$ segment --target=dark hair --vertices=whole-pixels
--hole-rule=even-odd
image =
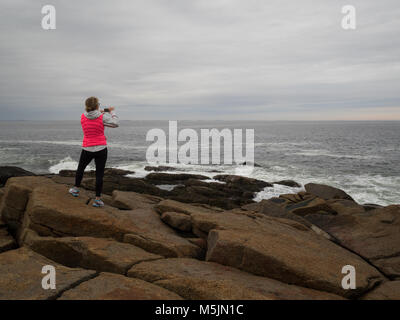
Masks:
[[[99,101],[97,97],[90,97],[85,100],[86,111],[88,112],[96,110],[99,108]]]

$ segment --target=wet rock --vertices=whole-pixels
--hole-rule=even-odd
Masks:
[[[195,179],[202,180],[209,179],[207,176],[195,174],[180,173],[176,173],[176,174],[154,172],[147,175],[146,175],[145,179],[150,182],[156,184],[179,184],[189,179]]]
[[[154,171],[158,172],[163,171],[176,171],[177,169],[173,167],[167,166],[146,166],[144,169],[144,170],[149,171]]]
[[[383,207],[383,206],[376,204],[372,204],[366,203],[368,204],[364,204],[362,205],[366,212],[367,211],[378,209]]]
[[[275,184],[284,185],[290,187],[297,188],[301,187],[301,185],[295,181],[293,180],[279,180],[281,181],[273,182],[273,184]]]
[[[180,296],[159,286],[137,279],[129,278],[119,275],[107,273],[101,273],[99,276],[83,283],[74,288],[63,293],[59,300],[183,300]]]
[[[162,196],[169,193],[149,183],[143,179],[139,178],[132,178],[121,176],[105,176],[103,180],[103,193],[111,195],[114,190],[127,191],[131,191],[139,193],[143,193],[151,195]],[[94,191],[95,189],[95,178],[90,178],[83,180],[82,185],[86,189]]]
[[[132,171],[119,169],[113,168],[105,168],[104,173],[105,176],[124,176],[128,174],[133,174],[136,172]],[[76,170],[62,170],[59,172],[59,176],[64,177],[75,177],[76,173]],[[89,171],[85,171],[84,176],[85,177],[95,177],[95,170],[91,170]]]
[[[234,190],[233,192],[226,192],[213,187],[193,186],[186,187],[178,186],[173,189],[166,197],[170,199],[176,200],[181,202],[192,203],[201,203],[222,208],[229,209],[235,208],[241,205],[251,202],[253,197],[253,193],[246,194],[242,191],[238,190]]]
[[[337,188],[326,185],[311,183],[309,183],[305,185],[305,191],[309,193],[326,200],[335,199],[345,199],[354,201],[352,197],[350,196],[345,192],[344,191]]]
[[[280,197],[278,198],[284,199],[288,201],[290,202],[288,203],[294,204],[292,203],[297,203],[303,201],[303,199],[299,196],[301,195],[295,194],[282,194],[278,196]]]
[[[217,175],[212,178],[219,181],[221,181],[239,186],[246,188],[250,188],[256,191],[260,191],[264,188],[273,186],[269,183],[264,181],[246,177],[234,175]]]
[[[20,248],[20,249],[8,251],[0,254],[0,300],[44,300],[55,299],[65,291],[95,276],[95,271],[70,268],[63,266],[40,255],[26,248]],[[43,279],[42,268],[47,265],[51,265],[55,267],[56,271],[56,289],[52,290],[47,290],[43,289],[41,284]]]
[[[4,185],[7,181],[8,179],[12,177],[27,176],[35,176],[35,174],[33,173],[18,167],[12,166],[0,166],[0,186]]]
[[[263,277],[255,276],[250,274],[230,267],[224,266],[214,263],[201,261],[193,259],[163,259],[163,260],[139,263],[131,268],[128,273],[129,276],[136,277],[153,283],[175,292],[186,299],[206,299],[210,300],[219,299],[230,299],[234,300],[251,299],[263,300],[292,299],[341,299],[339,296],[332,294],[317,291],[292,285],[288,285],[278,281]]]

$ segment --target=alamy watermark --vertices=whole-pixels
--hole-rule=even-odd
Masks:
[[[46,290],[52,289],[52,290],[56,289],[56,271],[54,266],[50,265],[46,265],[42,267],[42,274],[46,274],[42,279],[42,280],[41,284],[43,289]]]
[[[342,288],[346,290],[351,289],[356,289],[356,270],[354,266],[350,265],[346,265],[342,267],[342,274],[346,274],[342,279],[341,286],[342,284]]]
[[[42,29],[47,30],[55,30],[56,28],[56,10],[54,6],[52,5],[46,5],[42,7],[41,12],[41,13],[45,15],[42,18],[41,23]]]
[[[356,8],[352,5],[347,5],[342,7],[342,14],[346,15],[342,18],[341,25],[344,30],[355,30],[356,28]]]
[[[215,129],[200,129],[200,139],[197,131],[190,128],[186,128],[178,131],[178,121],[169,121],[168,135],[163,129],[155,128],[148,131],[146,137],[146,141],[152,141],[146,152],[146,159],[148,163],[153,165],[164,164],[178,164],[207,165],[211,164],[216,165],[237,165],[236,174],[249,174],[253,171],[254,165],[254,129],[245,129],[245,135],[243,135],[243,129],[231,129],[225,128],[221,130]]]
[[[44,16],[42,17],[41,24],[43,30],[56,30],[56,10],[55,6],[51,5],[46,5],[42,7],[41,12]],[[356,30],[356,10],[355,6],[351,5],[346,5],[342,7],[341,11],[344,16],[341,21],[341,25],[344,30]]]

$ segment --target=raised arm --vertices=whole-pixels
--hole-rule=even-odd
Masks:
[[[114,110],[116,109],[113,107],[111,107],[109,108],[110,112],[104,112],[103,115],[103,122],[104,126],[110,127],[113,128],[117,128],[119,125],[119,119]]]

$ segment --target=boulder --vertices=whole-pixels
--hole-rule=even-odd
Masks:
[[[141,178],[132,178],[121,176],[105,176],[103,180],[103,193],[108,194],[112,194],[113,190],[127,191],[131,191],[141,193],[145,193],[151,195],[162,196],[169,193],[157,187],[148,182]],[[90,178],[83,180],[81,185],[86,189],[94,191],[95,187],[96,179],[94,178]]]
[[[304,218],[292,213],[287,212],[284,208],[286,203],[288,202],[281,198],[272,198],[267,200],[263,200],[258,203],[252,204],[247,205],[242,207],[242,209],[264,214],[269,216],[274,217],[293,220],[304,225],[312,230],[316,233],[322,236],[331,241],[337,241],[333,237],[326,232],[315,225],[314,225]]]
[[[305,219],[292,213],[287,212],[282,204],[288,203],[281,198],[276,198],[277,200],[281,200],[283,201],[278,201],[271,199],[264,199],[257,203],[242,206],[242,209],[264,214],[271,217],[275,217],[293,220],[303,224],[308,227],[311,227],[311,223]]]
[[[229,186],[223,186],[219,183],[211,184],[211,183],[207,186],[197,186],[199,185],[184,186],[178,185],[165,197],[178,201],[188,203],[201,203],[226,209],[236,208],[244,204],[253,202],[254,193],[245,191]]]
[[[258,275],[273,278],[280,281],[334,293],[348,297],[358,296],[372,287],[384,278],[378,271],[356,255],[340,247],[301,224],[294,221],[245,212],[228,212],[210,214],[202,213],[195,213],[191,214],[193,230],[199,230],[204,234],[208,234],[208,248],[205,260],[231,266]],[[357,290],[348,291],[341,288],[342,267],[349,264],[355,266],[357,271]]]
[[[140,194],[135,192],[127,192],[116,190],[114,190],[112,194],[112,206],[124,210],[129,210],[145,208],[151,208],[163,199],[158,197],[144,194]]]
[[[301,191],[297,193],[302,200],[306,200],[315,198],[316,196],[304,191]]]
[[[273,185],[267,182],[260,180],[252,178],[242,176],[232,175],[217,175],[213,177],[213,179],[227,183],[234,184],[241,187],[253,189],[255,191],[261,191],[263,188],[268,187],[272,187]]]
[[[133,174],[136,172],[132,171],[119,169],[113,168],[105,168],[104,173],[105,176],[124,176],[128,174]],[[62,170],[59,172],[59,176],[64,177],[75,177],[77,171],[73,170]],[[92,171],[85,171],[84,176],[87,177],[95,177],[95,170],[90,170]]]
[[[363,213],[366,211],[365,208],[354,201],[350,200],[337,199],[333,199],[331,200],[327,200],[326,202],[329,207],[335,212],[340,215],[345,215],[350,214],[348,215]]]
[[[158,171],[156,172],[165,171],[176,171],[177,169],[173,167],[167,166],[147,166],[143,169],[146,171]]]
[[[282,180],[278,181],[272,183],[275,184],[283,185],[295,188],[300,188],[301,186],[300,184],[293,180]]]
[[[126,233],[139,232],[139,229],[125,211],[109,208],[96,208],[86,205],[87,200],[81,197],[75,198],[69,195],[65,186],[53,183],[53,185],[49,184],[35,187],[30,196],[29,202],[24,216],[23,229],[32,229],[42,236],[86,236],[112,238],[121,241]]]
[[[326,201],[320,198],[316,198],[312,199],[306,200],[303,201],[288,205],[285,209],[286,211],[296,215],[301,216],[303,217],[308,215],[309,214],[319,213],[324,214],[336,214],[336,211],[331,208]]]
[[[255,192],[261,191],[268,183],[259,180],[236,176],[221,176],[220,179],[227,179],[228,183],[208,182],[202,181],[202,179],[210,179],[206,176],[183,173],[172,174],[168,173],[152,172],[144,178],[132,178],[120,176],[104,176],[103,192],[110,195],[114,190],[129,191],[171,199],[187,203],[201,203],[226,209],[231,209],[239,207],[242,205],[254,202],[253,200]],[[95,178],[88,178],[83,180],[82,186],[89,190],[95,190]],[[176,186],[171,190],[165,190],[159,187],[164,184]],[[71,183],[67,181],[64,183]]]
[[[119,210],[113,207],[95,208],[86,204],[89,200],[84,197],[75,198],[69,195],[67,187],[53,182],[49,179],[43,178],[41,185],[31,186],[31,192],[26,192],[22,207],[26,206],[26,210],[17,211],[21,222],[17,231],[19,243],[24,244],[26,230],[33,230],[40,236],[62,237],[75,236],[86,236],[98,238],[109,238],[130,243],[156,254],[177,257],[185,256],[194,257],[200,257],[204,255],[201,249],[180,236],[172,229],[162,222],[159,215],[153,209],[143,202],[144,207],[133,210]],[[18,178],[11,178],[7,186],[7,197],[3,203],[16,196],[12,190],[20,191],[14,186],[22,181],[11,181]],[[28,205],[24,204],[29,200]]]
[[[238,300],[249,299],[266,300],[289,299],[342,299],[336,295],[300,287],[293,285],[288,285],[278,281],[264,277],[257,276],[229,267],[210,262],[206,262],[193,259],[164,259],[156,261],[143,262],[133,266],[128,272],[128,276],[136,277],[153,283],[175,292],[186,299],[205,299],[210,300],[221,299]]]
[[[139,229],[140,231],[125,235],[124,242],[130,243],[150,252],[167,257],[191,257],[200,258],[204,256],[203,250],[186,239],[181,237],[172,229],[163,223],[159,215],[153,209],[136,209],[138,210],[127,211]]]
[[[9,179],[4,189],[3,201],[0,204],[0,216],[5,223],[6,223],[12,234],[16,234],[17,230],[21,227],[23,217],[31,192],[35,187],[43,185],[53,185],[53,182],[49,179],[45,177],[34,177],[29,176],[25,177],[14,177]]]
[[[400,280],[396,281],[389,281],[385,282],[362,297],[363,300],[400,300]]]
[[[337,188],[321,184],[309,183],[304,186],[306,191],[307,192],[325,200],[336,199],[345,199],[354,201],[352,197],[350,196],[345,192],[344,191]]]
[[[162,221],[174,228],[184,232],[190,232],[192,229],[192,225],[190,216],[187,215],[182,213],[172,212],[164,212],[161,216]]]
[[[223,212],[223,210],[219,208],[200,204],[191,204],[183,203],[173,200],[171,200],[167,199],[169,200],[164,200],[158,203],[155,207],[156,211],[160,213],[169,212],[175,212],[182,213],[190,215],[193,213],[206,213]]]
[[[63,292],[95,276],[95,271],[72,268],[65,267],[38,254],[26,248],[21,248],[16,250],[11,250],[0,254],[0,300],[46,300],[55,299]],[[56,289],[48,290],[43,289],[41,283],[45,274],[42,274],[42,268],[47,265],[55,266],[56,272]]]
[[[54,261],[69,267],[79,267],[87,269],[92,269],[101,272],[108,272],[124,274],[128,271],[131,266],[142,261],[159,259],[163,257],[145,251],[142,249],[129,244],[117,242],[113,240],[88,237],[66,237],[58,238],[31,236],[26,241],[26,245],[36,252]]]
[[[333,236],[340,241],[341,245],[355,252],[375,265],[386,275],[390,277],[400,277],[400,205],[393,205],[361,213],[353,214],[331,216],[323,219],[319,216],[307,216],[307,219],[321,228]]]
[[[209,179],[209,177],[203,175],[193,174],[183,173],[179,173],[173,174],[167,173],[153,172],[155,173],[150,173],[144,178],[148,181],[155,184],[179,184],[186,180],[190,179],[194,179],[203,180]]]
[[[183,300],[180,296],[159,286],[138,279],[123,277],[125,276],[108,273],[101,273],[100,275],[81,284],[74,288],[63,293],[59,300]]]
[[[280,193],[279,198],[287,200],[290,204],[301,202],[303,199],[299,196],[301,195],[295,194],[281,194]]]
[[[7,181],[8,179],[12,177],[27,176],[35,176],[35,174],[33,173],[18,167],[12,166],[0,166],[0,186],[4,185]]]

